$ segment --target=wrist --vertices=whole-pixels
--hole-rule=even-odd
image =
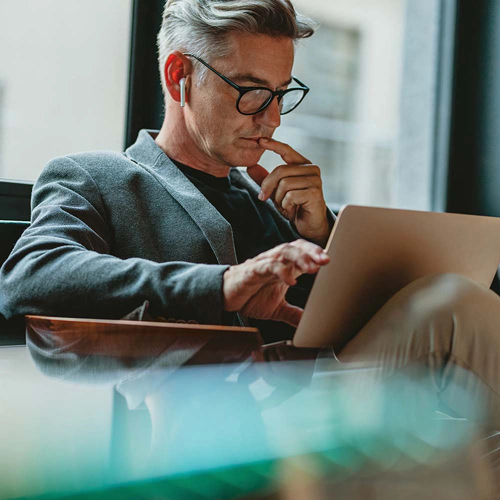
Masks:
[[[325,232],[320,233],[317,237],[311,238],[310,241],[323,248],[325,248],[330,234],[330,230],[329,229]]]
[[[328,218],[325,217],[323,224],[317,229],[311,232],[307,235],[304,234],[303,236],[310,241],[324,248],[327,244],[332,227],[329,222]]]
[[[222,288],[223,302],[223,307],[224,311],[229,313],[236,312],[238,308],[236,307],[235,303],[234,282],[235,266],[229,266],[223,274]]]
[[[325,248],[332,230],[335,223],[335,217],[330,210],[326,207],[324,224],[322,229],[321,234],[316,243],[324,248]]]

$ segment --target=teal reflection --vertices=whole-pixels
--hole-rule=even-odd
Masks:
[[[74,345],[56,349],[47,339],[44,343],[30,339],[29,344],[33,360],[45,376],[58,379],[71,386],[107,384],[114,395],[109,443],[101,443],[109,452],[109,467],[96,476],[89,466],[90,459],[68,448],[64,467],[58,459],[53,476],[65,479],[39,485],[49,495],[85,493],[94,496],[109,488],[144,488],[148,491],[168,491],[169,498],[187,498],[191,495],[203,498],[233,498],[261,490],[279,490],[283,480],[282,472],[290,459],[303,458],[293,465],[300,474],[339,482],[364,476],[369,471],[396,475],[424,467],[440,468],[468,448],[479,432],[473,421],[484,417],[479,395],[468,393],[458,381],[460,376],[448,380],[446,389],[460,399],[458,408],[474,408],[474,419],[465,420],[444,412],[440,387],[418,366],[387,378],[379,369],[332,364],[325,370],[320,363],[305,361],[296,362],[216,364],[203,366],[188,366],[173,363],[171,355],[134,359],[108,355],[102,350],[95,354],[79,355]],[[57,420],[57,404],[64,404],[55,400],[54,416]],[[90,427],[82,441],[93,435]],[[21,484],[17,492],[22,496],[23,488]],[[46,442],[49,451],[54,443]]]

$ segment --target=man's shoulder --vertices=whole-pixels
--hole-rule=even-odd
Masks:
[[[141,130],[135,143],[124,152],[120,152],[108,150],[96,150],[65,155],[55,158],[48,163],[46,167],[51,171],[56,170],[64,170],[72,172],[76,175],[78,171],[82,172],[85,171],[91,175],[100,177],[115,176],[121,178],[128,175],[132,172],[135,174],[144,174],[148,167],[152,167],[158,159],[162,152],[155,143],[151,133],[156,131]]]
[[[87,170],[90,169],[97,169],[118,167],[122,168],[126,166],[135,164],[123,152],[105,151],[97,151],[80,152],[57,157],[48,162],[48,166],[54,166],[73,165]]]
[[[139,168],[138,163],[131,158],[125,153],[121,152],[107,151],[92,151],[76,153],[57,157],[49,161],[42,172],[41,178],[56,176],[73,177],[90,176],[95,180],[102,179],[106,180],[110,178],[117,179],[122,179],[132,174],[136,175],[145,173],[143,168]]]
[[[46,195],[46,188],[50,187],[52,194],[56,186],[63,186],[63,191],[67,189],[78,190],[81,194],[90,199],[94,192],[107,193],[120,192],[137,185],[138,179],[149,179],[147,169],[143,168],[125,153],[109,151],[89,151],[56,157],[48,162],[35,183],[33,193]]]

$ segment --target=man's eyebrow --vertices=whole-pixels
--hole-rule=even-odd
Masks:
[[[265,80],[261,79],[250,74],[237,74],[230,77],[228,77],[232,80],[247,81],[260,85],[264,86],[269,87],[269,82]],[[289,80],[285,82],[278,86],[278,88],[287,86],[292,82],[292,78],[289,79]]]

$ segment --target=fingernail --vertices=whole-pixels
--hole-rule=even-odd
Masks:
[[[264,199],[264,195],[262,191],[261,191],[258,196],[259,200],[263,201]]]

